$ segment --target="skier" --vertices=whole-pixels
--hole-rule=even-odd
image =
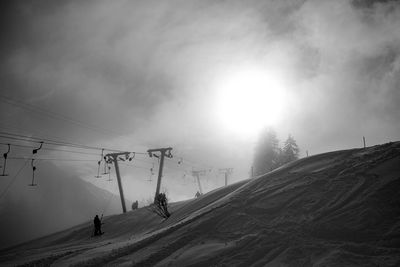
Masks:
[[[138,202],[136,199],[136,201],[132,203],[132,210],[138,209]]]
[[[95,236],[103,234],[103,232],[101,230],[101,224],[102,226],[101,219],[97,216],[99,215],[96,215],[93,222],[94,222],[94,236]]]
[[[197,191],[197,193],[195,195],[196,198],[200,197],[201,195],[199,191]]]

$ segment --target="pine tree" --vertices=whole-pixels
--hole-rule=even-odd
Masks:
[[[281,165],[285,164],[298,159],[299,151],[298,145],[297,144],[294,138],[293,138],[290,134],[284,144],[284,146],[282,150],[280,164],[281,162]]]
[[[280,154],[279,141],[274,130],[272,129],[266,129],[261,133],[255,153],[253,163],[253,169],[254,175],[260,175],[271,171],[279,166],[279,158]]]

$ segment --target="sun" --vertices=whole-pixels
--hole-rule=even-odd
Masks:
[[[263,128],[267,126],[272,126],[280,120],[285,104],[285,87],[282,80],[279,75],[263,70],[248,69],[235,72],[221,79],[217,87],[217,97],[216,114],[219,121],[223,127],[238,134],[246,137],[257,134]]]

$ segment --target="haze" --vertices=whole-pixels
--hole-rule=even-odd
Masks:
[[[217,172],[219,168],[235,168],[230,182],[248,178],[258,134],[264,127],[273,126],[282,142],[291,133],[301,149],[301,155],[362,146],[362,137],[366,136],[367,146],[400,139],[399,103],[400,99],[400,4],[394,1],[113,1],[10,1],[1,5],[0,79],[1,83],[0,127],[1,131],[128,151],[146,152],[148,148],[173,147],[174,159],[167,163],[162,185],[174,201],[192,197],[198,188],[189,174],[193,168],[211,170],[203,180],[205,189],[209,190],[223,185],[223,176]],[[153,159],[138,156],[131,166],[122,166],[121,171],[127,199],[145,201],[153,196],[155,188],[155,176],[149,181]],[[56,162],[60,167],[112,192],[117,192],[116,186],[103,179],[95,179],[99,155],[66,155],[91,162]],[[241,92],[234,94],[228,84],[242,84],[248,94]],[[272,88],[269,93],[254,97],[258,91],[257,86]],[[42,152],[41,157],[64,157],[58,152]],[[20,149],[17,154],[24,156],[32,152]],[[33,111],[28,108],[39,107],[43,112]],[[16,162],[15,170],[24,162]],[[1,153],[8,148],[1,144]],[[267,77],[265,81],[253,82]],[[182,159],[186,165],[177,163]]]

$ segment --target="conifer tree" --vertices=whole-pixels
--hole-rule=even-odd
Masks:
[[[279,158],[280,154],[279,141],[274,130],[270,128],[263,131],[260,136],[258,142],[255,152],[254,156],[253,165],[253,169],[254,175],[260,175],[271,171],[279,166]]]
[[[294,138],[289,134],[288,138],[287,139],[284,144],[284,147],[282,148],[280,164],[281,165],[285,164],[298,159],[299,151],[298,145],[297,144]]]

